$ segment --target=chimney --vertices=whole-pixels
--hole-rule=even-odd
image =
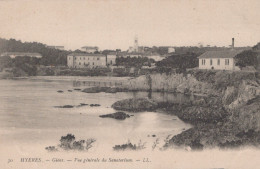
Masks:
[[[234,38],[232,38],[232,44],[231,48],[234,49]]]

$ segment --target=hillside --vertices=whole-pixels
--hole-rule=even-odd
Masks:
[[[43,56],[40,60],[39,64],[44,65],[52,65],[56,66],[59,65],[66,65],[66,58],[69,52],[70,51],[66,51],[55,49],[49,48],[44,44],[36,42],[23,42],[13,39],[9,39],[9,40],[1,38],[0,39],[0,53],[9,52],[22,52],[39,53]]]

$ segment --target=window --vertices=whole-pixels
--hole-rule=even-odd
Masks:
[[[112,59],[110,62],[111,66],[112,64]]]
[[[94,66],[94,61],[93,64]]]
[[[88,59],[89,61],[89,56]]]
[[[204,59],[200,60],[202,61],[202,66],[204,63]]]
[[[229,65],[229,59],[225,59],[225,65]]]
[[[217,64],[220,65],[220,60],[219,58]]]
[[[79,62],[79,65],[81,65],[81,62]]]
[[[96,59],[99,60],[99,57]]]
[[[212,59],[210,59],[210,65],[214,64],[213,63]]]
[[[206,61],[205,59],[202,59],[202,65],[205,65]]]

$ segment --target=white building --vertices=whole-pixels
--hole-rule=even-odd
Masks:
[[[106,67],[106,56],[102,54],[95,54],[77,53],[72,53],[67,56],[67,63],[68,67],[73,68],[89,68],[102,67]]]
[[[168,53],[175,53],[175,48],[171,47],[168,48]]]
[[[90,46],[85,46],[80,49],[83,51],[89,53],[93,53],[98,51],[98,47],[94,46],[96,47]]]
[[[242,52],[244,51],[242,50],[238,50],[230,49],[232,50],[220,51],[210,51],[206,52],[198,57],[199,59],[199,69],[209,69],[226,70],[238,70],[240,69],[236,66],[235,65],[235,57]]]
[[[42,55],[38,53],[33,53],[19,52],[4,52],[6,53],[2,53],[1,56],[11,56],[9,57],[14,58],[20,56],[26,56],[40,58],[42,57]]]
[[[107,61],[106,62],[107,66],[114,66],[112,65],[116,64],[117,52],[111,52],[107,54]]]
[[[139,49],[138,42],[138,38],[136,35],[134,42],[134,46],[130,46],[128,51],[129,53],[136,52],[140,52],[141,49]]]
[[[143,54],[141,53],[131,52],[133,53],[124,52],[120,52],[119,54],[118,52],[118,57],[122,57],[127,58],[127,57],[134,58],[134,57],[138,58],[139,57],[143,57]]]

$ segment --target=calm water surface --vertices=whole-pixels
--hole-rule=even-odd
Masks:
[[[116,112],[110,107],[113,103],[119,100],[136,97],[147,97],[148,93],[144,92],[134,93],[117,93],[113,94],[109,93],[84,93],[72,89],[77,88],[85,89],[85,86],[74,86],[73,78],[66,77],[65,80],[52,78],[48,79],[40,79],[0,80],[0,141],[2,146],[16,146],[22,149],[26,149],[30,147],[36,147],[42,150],[47,146],[52,145],[57,145],[61,136],[71,133],[75,135],[77,139],[82,139],[95,138],[97,141],[93,149],[95,151],[107,149],[112,150],[113,145],[126,143],[129,140],[134,143],[138,143],[139,139],[146,143],[147,147],[150,147],[157,137],[162,140],[168,135],[175,135],[181,132],[184,128],[186,129],[191,126],[184,123],[175,116],[170,115],[160,112],[150,112],[128,113],[135,116],[122,121],[108,118],[100,118],[99,115]],[[152,98],[158,101],[186,101],[190,99],[186,96],[169,94],[153,93]],[[80,103],[93,104],[100,104],[100,107],[92,107],[88,106],[68,109],[62,108],[55,108],[55,106],[70,105],[79,105]],[[58,93],[57,90],[63,90],[65,93]],[[73,92],[68,92],[68,90],[73,90]],[[156,135],[156,137],[151,137],[151,135]]]

